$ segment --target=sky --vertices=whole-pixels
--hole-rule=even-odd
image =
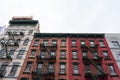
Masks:
[[[60,33],[119,33],[120,31],[120,0],[0,0],[0,26],[4,25],[8,26],[9,19],[10,21],[13,16],[34,16],[32,17],[36,20],[39,20],[40,26],[40,30],[41,32]]]

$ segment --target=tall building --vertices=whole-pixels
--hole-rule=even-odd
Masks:
[[[111,33],[105,35],[106,37],[106,39],[110,48],[115,59],[118,65],[118,66],[120,70],[120,34],[109,34]]]
[[[35,33],[31,44],[29,49],[25,60],[19,75],[18,80],[120,80],[120,73],[117,65],[115,60],[114,59],[109,47],[104,36],[104,34],[85,34],[65,33]]]
[[[17,78],[20,72],[21,68],[24,64],[23,63],[25,59],[26,55],[32,40],[34,32],[36,33],[39,32],[39,25],[38,20],[32,20],[34,19],[30,16],[24,16],[18,17],[20,16],[15,16],[11,18],[13,19],[9,21],[9,25],[2,35],[1,34],[0,41],[0,80],[17,80]]]

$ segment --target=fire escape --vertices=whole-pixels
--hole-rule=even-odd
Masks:
[[[57,47],[57,44],[49,43],[46,44],[42,43],[40,45],[40,49],[41,53],[37,56],[36,55],[36,60],[38,64],[41,63],[42,65],[42,67],[38,67],[33,70],[32,72],[33,76],[36,76],[38,78],[36,79],[43,80],[55,80],[54,65],[56,61],[56,57],[55,54],[51,54],[52,50],[56,51]],[[49,66],[51,63],[52,68]]]
[[[83,52],[83,58],[82,59],[85,66],[84,71],[85,78],[88,80],[100,80],[100,78],[105,79],[107,79],[108,73],[108,69],[103,69],[102,66],[102,61],[103,57],[99,54],[101,53],[98,53],[98,49],[99,45],[94,45],[96,44],[92,45],[87,45],[83,44],[85,45],[81,45],[81,48]],[[88,52],[90,53],[92,54],[88,54]]]
[[[0,41],[2,50],[4,49],[4,52],[0,53],[0,54],[4,55],[0,58],[3,60],[12,61],[12,58],[8,52],[8,50],[12,47],[18,47],[19,45],[17,41],[16,39],[15,41],[15,36],[19,37],[18,36],[18,35],[22,36],[24,36],[24,33],[22,32],[19,33],[19,35],[17,31],[17,34],[12,32],[8,32],[8,39],[4,40],[6,39],[3,39]],[[0,69],[0,76],[1,78],[5,76],[3,75],[5,75],[7,66],[5,65],[3,65]],[[2,54],[6,53],[5,54],[5,55]]]

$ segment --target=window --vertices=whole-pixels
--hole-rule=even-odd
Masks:
[[[120,48],[118,41],[112,41],[112,43],[113,47],[118,48]]]
[[[45,47],[46,46],[48,45],[48,40],[44,40],[43,42]]]
[[[81,45],[85,45],[85,41],[81,40]]]
[[[73,64],[73,74],[79,74],[78,64]]]
[[[3,58],[4,55],[6,55],[6,49],[2,49],[0,52],[0,58]]]
[[[97,67],[100,69],[98,70],[97,71],[99,75],[103,75],[102,74],[99,70],[103,71],[102,68],[102,66],[101,65],[97,65]]]
[[[23,45],[27,45],[29,41],[29,39],[26,39],[23,44]]]
[[[55,51],[51,51],[51,57],[55,57],[55,53],[56,55]]]
[[[66,74],[66,67],[65,63],[61,63],[60,66],[60,74]]]
[[[29,30],[28,35],[31,35],[33,31],[34,30]]]
[[[8,44],[10,45],[14,45],[14,40],[10,39]]]
[[[94,41],[90,41],[90,46],[95,46]]]
[[[32,66],[32,62],[27,62],[27,66],[26,67],[25,72],[30,72],[31,66]]]
[[[90,69],[90,65],[85,65],[85,72],[90,72],[91,70]]]
[[[38,63],[37,72],[38,70],[41,74],[42,71],[42,68],[43,64],[42,63]]]
[[[24,54],[25,50],[21,50],[23,49],[19,50],[19,52],[17,56],[18,59],[21,59],[23,54]]]
[[[107,51],[103,51],[104,58],[105,57],[109,57],[108,54],[108,52]]]
[[[120,54],[118,54],[118,59],[120,59]]]
[[[99,43],[100,47],[104,47],[105,46],[103,41],[100,40]]]
[[[40,56],[42,57],[40,58],[45,58],[45,51],[41,51]]]
[[[34,45],[34,46],[38,46],[39,40],[35,40]]]
[[[52,41],[53,46],[56,46],[57,45],[57,41],[55,40]]]
[[[1,73],[2,71],[2,75],[5,75],[7,66],[9,65],[7,64],[9,63],[5,62],[3,63],[2,64],[0,70]]]
[[[77,59],[78,58],[77,55],[77,51],[72,51],[72,57],[73,59]]]
[[[88,56],[87,51],[83,51],[82,54],[83,52],[83,57],[87,57]]]
[[[72,40],[72,46],[76,46],[76,40]]]
[[[98,59],[98,52],[96,50],[94,53],[94,59]]]
[[[66,40],[61,40],[61,46],[66,46]]]
[[[15,62],[15,64],[14,62],[11,70],[9,74],[9,76],[14,76],[15,75],[18,68],[19,63]]]
[[[30,55],[31,57],[35,56],[36,50],[32,50]]]
[[[66,52],[67,51],[63,50],[61,52],[60,58],[66,58]]]
[[[41,69],[42,69],[43,64],[42,63],[38,63],[38,68]]]
[[[9,53],[10,56],[13,56],[15,51],[16,50],[10,50]]]
[[[49,64],[48,67],[49,72],[52,72],[53,74],[54,70],[54,64]]]
[[[110,75],[116,75],[116,73],[112,64],[110,65],[108,65],[109,71],[110,71]]]

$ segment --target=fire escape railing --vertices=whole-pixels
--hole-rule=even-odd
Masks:
[[[99,63],[101,63],[102,60],[102,56],[99,55],[99,52],[98,55],[94,55],[95,51],[97,51],[98,48],[98,45],[90,46],[89,45],[81,45],[81,48],[85,50],[87,49],[88,51],[90,51],[90,53],[92,53],[92,56],[89,55],[88,56],[83,56],[83,62],[85,64],[86,67],[86,64],[88,65],[92,64],[92,65],[94,68],[90,68],[90,70],[89,71],[86,71],[86,70],[84,71],[86,78],[88,78],[88,74],[93,80],[97,80],[97,77],[99,77],[99,74],[101,74],[102,77],[107,77],[108,73],[104,71],[104,69],[100,69],[97,65],[96,62],[94,62],[94,59],[97,59],[100,60]],[[97,70],[97,72],[99,72],[99,74],[98,73],[94,73],[95,69]],[[88,62],[88,64],[86,62]],[[94,50],[96,50],[94,51]],[[93,49],[94,48],[94,49]],[[95,60],[96,61],[96,60]],[[92,69],[93,69],[93,70]]]

